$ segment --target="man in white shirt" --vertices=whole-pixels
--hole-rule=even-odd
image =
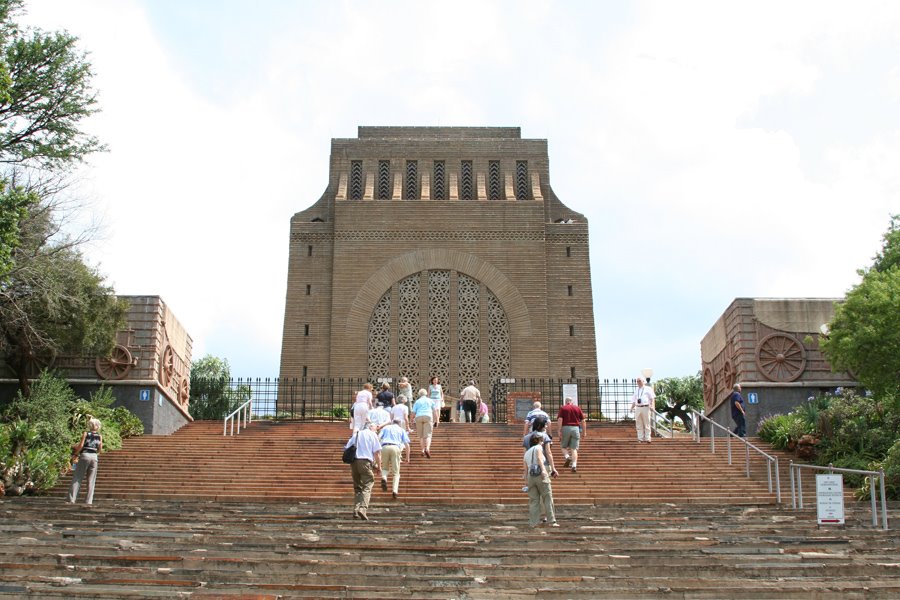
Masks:
[[[642,377],[638,377],[637,382],[638,387],[632,398],[632,409],[634,410],[637,435],[639,443],[651,443],[650,411],[655,402],[655,394],[653,390],[649,385],[645,385],[644,381]]]
[[[382,405],[378,405],[368,412],[368,419],[376,425],[376,432],[380,431],[385,426],[391,422],[391,415]]]
[[[372,488],[374,484],[374,470],[381,470],[381,443],[375,431],[375,425],[369,421],[364,428],[353,434],[345,445],[345,449],[356,443],[356,458],[351,465],[355,495],[354,500],[354,518],[369,520],[367,514]]]
[[[474,423],[476,420],[476,415],[481,399],[480,391],[475,386],[474,380],[470,380],[467,385],[460,393],[460,398],[465,416],[465,422],[470,422]]]

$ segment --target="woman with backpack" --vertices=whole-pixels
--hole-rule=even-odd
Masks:
[[[547,467],[543,448],[544,436],[540,433],[534,433],[530,435],[529,448],[524,455],[525,471],[528,484],[529,506],[529,524],[533,527],[538,526],[542,523],[541,514],[542,504],[546,512],[546,517],[551,527],[559,527],[556,520],[551,488],[550,473]]]
[[[85,501],[88,506],[92,504],[98,465],[98,455],[102,450],[102,437],[99,432],[101,428],[101,423],[98,418],[91,417],[88,422],[89,426],[88,431],[84,432],[79,443],[73,446],[73,452],[77,457],[77,463],[73,472],[73,477],[67,498],[69,503],[75,503],[82,479],[87,475],[87,484]]]

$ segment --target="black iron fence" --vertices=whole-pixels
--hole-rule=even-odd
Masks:
[[[483,399],[488,404],[492,422],[504,422],[508,420],[510,398],[518,398],[513,414],[517,415],[530,409],[530,401],[523,396],[539,393],[543,409],[554,418],[566,396],[573,396],[589,420],[615,422],[632,419],[631,397],[636,387],[635,379],[564,379],[542,378],[502,378],[481,389]],[[215,386],[225,394],[230,394],[236,404],[251,398],[253,418],[296,420],[346,420],[356,395],[366,381],[361,378],[294,378],[290,379],[268,378],[232,379],[224,386]]]

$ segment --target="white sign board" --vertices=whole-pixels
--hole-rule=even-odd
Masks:
[[[843,478],[842,474],[816,474],[817,507],[817,524],[845,524]]]
[[[574,405],[578,405],[578,388],[577,384],[562,384],[562,395],[564,400],[567,397],[571,397]]]

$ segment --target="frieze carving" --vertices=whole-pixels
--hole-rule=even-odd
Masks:
[[[447,231],[421,230],[423,231],[407,231],[402,234],[404,240],[413,241],[431,241],[435,240],[464,241],[545,241],[543,232],[529,231]],[[345,231],[336,233],[326,232],[307,232],[291,234],[291,242],[367,241],[384,242],[384,231]],[[578,241],[587,244],[587,235],[559,236],[553,236],[556,241],[566,240],[572,243]]]

